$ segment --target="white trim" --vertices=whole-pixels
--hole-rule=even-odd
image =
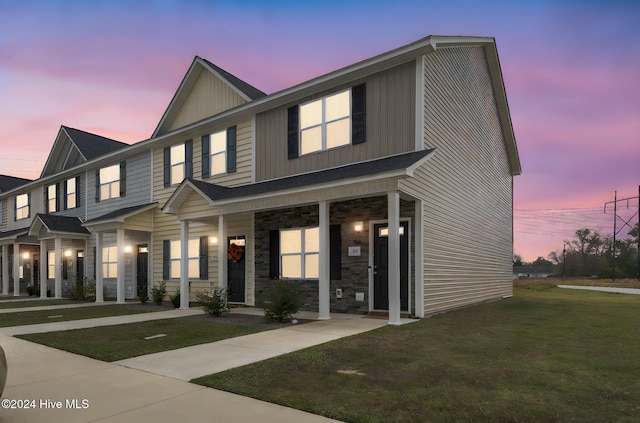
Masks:
[[[415,273],[415,294],[414,315],[420,318],[423,318],[425,314],[424,297],[425,280],[424,279],[424,223],[425,217],[423,200],[415,198],[415,242],[414,246],[415,252],[415,261],[414,265]]]

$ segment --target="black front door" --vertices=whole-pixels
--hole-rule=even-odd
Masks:
[[[80,250],[78,250],[76,254],[77,254],[76,261],[76,275],[77,281],[82,281],[84,277],[84,251]]]
[[[388,281],[388,224],[383,223],[381,224],[374,224],[373,267],[374,278],[373,297],[375,310],[389,310]],[[408,221],[400,222],[400,292],[401,310],[408,311],[408,258],[409,242]]]
[[[148,290],[148,245],[141,245],[137,247],[137,284],[138,292],[141,292],[141,290]]]
[[[246,245],[246,238],[243,236],[236,237],[228,237],[228,257],[227,270],[228,292],[229,296],[228,298],[229,302],[240,303],[245,303],[246,273],[245,269],[246,265],[245,253]]]

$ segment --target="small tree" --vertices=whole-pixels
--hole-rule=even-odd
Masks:
[[[196,296],[198,302],[202,303],[203,307],[207,313],[216,317],[220,317],[224,313],[229,311],[228,304],[228,296],[227,291],[223,288],[213,288],[207,291],[197,293]]]
[[[290,285],[283,281],[277,281],[273,286],[264,309],[266,319],[273,321],[283,322],[292,320],[293,316],[299,311],[301,301],[298,294]]]
[[[166,286],[166,282],[164,281],[160,281],[162,282],[156,282],[152,288],[151,291],[152,300],[158,305],[161,305],[167,293]]]

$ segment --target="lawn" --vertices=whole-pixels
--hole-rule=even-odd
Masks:
[[[640,296],[563,289],[541,285],[530,289],[516,287],[513,298],[454,311],[400,327],[389,327],[292,353],[266,361],[197,379],[192,382],[288,406],[348,422],[569,422],[636,421],[640,415],[640,360],[637,353],[640,349]]]
[[[73,303],[78,303],[77,301],[66,299],[28,299],[30,300],[14,301],[0,301],[0,309],[18,308],[35,307],[57,305],[63,305]],[[12,299],[16,297],[4,297]]]
[[[0,327],[16,326],[64,321],[87,319],[105,317],[140,313],[145,311],[129,308],[124,305],[102,305],[73,308],[64,308],[49,310],[37,310],[0,314]],[[151,307],[148,312],[155,311]]]
[[[270,329],[264,325],[244,325],[220,323],[213,316],[206,319],[194,319],[184,318],[166,319],[129,324],[36,334],[20,335],[16,337],[105,361],[110,362],[132,357],[180,348],[249,334]]]

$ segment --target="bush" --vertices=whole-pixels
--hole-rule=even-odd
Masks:
[[[180,288],[178,288],[176,292],[172,295],[170,296],[170,300],[176,309],[180,307]]]
[[[26,292],[27,292],[29,296],[38,296],[40,295],[40,291],[38,287],[29,285],[31,286],[29,286],[26,287]]]
[[[218,317],[222,314],[229,311],[228,304],[228,296],[227,291],[223,288],[213,288],[204,292],[200,292],[196,294],[197,301],[201,303],[208,314]]]
[[[143,304],[144,304],[148,301],[149,297],[148,293],[147,292],[147,286],[146,284],[142,285],[144,286],[138,287],[138,295],[139,301]]]
[[[96,297],[96,288],[95,281],[85,277],[79,277],[76,281],[71,287],[67,287],[67,291],[66,296],[72,300],[85,301],[95,301]]]
[[[283,322],[292,320],[293,316],[299,311],[301,301],[298,294],[290,285],[283,281],[278,281],[273,286],[269,295],[267,302],[264,307],[265,316],[267,320],[274,321]]]
[[[160,282],[156,282],[152,288],[151,291],[151,295],[153,302],[157,304],[157,305],[161,305],[167,293],[166,286],[166,282],[162,281]]]

